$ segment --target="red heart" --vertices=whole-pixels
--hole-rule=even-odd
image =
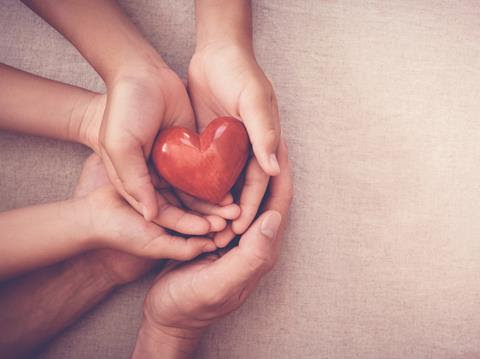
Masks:
[[[249,150],[249,140],[244,125],[237,119],[230,117],[220,117],[211,122],[201,135],[180,127],[172,127],[160,133],[153,147],[152,154],[155,166],[160,175],[173,186],[193,196],[215,203],[219,203],[232,187],[243,168],[246,162]]]

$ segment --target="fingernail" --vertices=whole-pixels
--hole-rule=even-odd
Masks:
[[[275,211],[271,211],[273,212],[265,218],[264,218],[260,229],[262,234],[272,239],[276,236],[278,230],[281,223],[281,214]]]
[[[269,157],[270,166],[271,166],[275,173],[276,172],[280,172],[280,169],[279,164],[277,158],[275,154],[271,154]]]

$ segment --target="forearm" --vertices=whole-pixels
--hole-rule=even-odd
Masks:
[[[23,2],[60,32],[74,45],[96,70],[108,85],[125,69],[137,69],[146,66],[165,66],[164,62],[153,48],[144,38],[120,7],[114,0],[70,0],[66,1],[52,0],[23,0]]]
[[[37,347],[50,339],[67,326],[71,324],[99,302],[114,288],[115,284],[100,262],[91,258],[90,254],[86,254],[56,265],[26,275],[0,287],[0,341],[0,352],[3,358],[11,358],[28,355]]]
[[[91,240],[89,221],[88,215],[79,200],[66,201],[28,207],[0,213],[0,279],[4,278],[64,259],[89,248]]]
[[[178,332],[172,335],[172,333],[168,333],[153,325],[145,317],[144,319],[138,333],[135,348],[132,357],[134,359],[153,359],[157,358],[174,359],[185,359],[193,357],[196,350],[202,334],[202,330],[194,333]]]
[[[95,125],[83,119],[95,117],[90,112],[96,108],[93,104],[96,94],[92,92],[73,86],[39,77],[13,68],[6,65],[0,64],[0,128],[9,130],[79,142],[91,147],[95,147],[95,140],[89,137],[90,133],[95,133],[99,131],[89,127]]]
[[[212,43],[217,43],[228,44],[233,43],[247,48],[252,50],[252,33],[251,10],[250,0],[196,0],[196,22],[197,44],[197,49],[200,49]]]

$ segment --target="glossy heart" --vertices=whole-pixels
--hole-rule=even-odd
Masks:
[[[173,127],[161,132],[156,140],[152,151],[153,161],[157,170],[162,177],[173,186],[193,196],[215,203],[219,203],[231,189],[242,170],[247,160],[249,149],[249,140],[244,125],[237,119],[230,117],[220,117],[210,123],[201,135],[181,127]]]

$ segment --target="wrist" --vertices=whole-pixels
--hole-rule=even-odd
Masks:
[[[80,109],[76,110],[81,114],[79,119],[78,124],[75,128],[76,134],[76,141],[90,148],[95,152],[99,154],[100,153],[99,146],[99,138],[100,128],[106,104],[106,94],[99,94],[95,93],[82,101],[78,101],[76,105]]]
[[[178,328],[168,328],[157,324],[150,320],[147,314],[145,315],[138,334],[134,352],[132,357],[137,359],[140,358],[155,358],[159,357],[166,358],[188,358],[193,357],[204,330],[185,330]]]
[[[90,250],[99,247],[98,239],[99,237],[97,227],[94,222],[95,216],[95,212],[92,212],[89,196],[85,196],[83,197],[73,198],[68,201],[69,211],[68,218],[65,220],[70,222],[74,231],[80,239],[81,245],[84,250]]]
[[[78,276],[84,278],[84,282],[88,283],[91,289],[99,293],[109,292],[121,284],[105,267],[101,260],[98,259],[96,255],[96,251],[91,251],[73,258],[65,262],[65,264],[72,273],[77,273]]]
[[[230,0],[226,1],[220,0],[196,0],[196,52],[200,51],[206,47],[213,45],[218,46],[227,46],[232,45],[240,47],[253,52],[251,22],[251,14],[250,1],[240,0]]]
[[[154,78],[161,74],[164,70],[169,68],[160,55],[152,48],[150,52],[146,50],[144,54],[140,54],[136,57],[131,59],[112,71],[112,74],[108,77],[104,78],[107,89],[110,89],[120,82],[134,80],[142,80]],[[139,50],[132,49],[134,52]]]

